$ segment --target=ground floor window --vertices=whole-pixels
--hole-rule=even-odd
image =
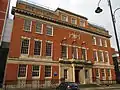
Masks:
[[[39,65],[33,65],[32,68],[32,77],[39,77],[39,73],[40,69],[39,71]]]
[[[18,73],[18,77],[26,77],[26,66],[28,65],[22,64],[19,65]]]
[[[45,66],[45,77],[51,77],[51,66]]]
[[[64,69],[64,78],[67,79],[68,70],[66,69]]]

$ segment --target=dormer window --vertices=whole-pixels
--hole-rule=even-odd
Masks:
[[[62,19],[61,17],[62,21],[64,21],[68,22],[68,16],[64,15],[62,15]]]
[[[72,18],[71,21],[72,24],[76,24],[76,21],[78,21],[74,18]]]
[[[85,20],[81,19],[80,20],[80,26],[85,27]]]

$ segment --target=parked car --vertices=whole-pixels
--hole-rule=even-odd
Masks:
[[[56,89],[57,90],[80,90],[78,84],[77,84],[74,82],[64,82],[60,84]]]

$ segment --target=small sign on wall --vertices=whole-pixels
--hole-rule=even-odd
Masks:
[[[54,76],[57,76],[58,75],[57,72],[54,72]]]

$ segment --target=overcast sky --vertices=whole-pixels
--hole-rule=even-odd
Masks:
[[[112,35],[111,41],[112,47],[116,48],[116,42],[114,37],[114,33],[112,21],[110,12],[107,0],[101,0],[100,5],[100,6],[103,10],[103,12],[98,14],[94,12],[97,7],[99,0],[25,0],[23,1],[28,1],[33,2],[40,5],[45,6],[50,9],[54,10],[59,7],[60,8],[67,10],[80,15],[87,17],[89,22],[95,24],[99,25],[105,28],[110,32],[110,35]],[[119,31],[120,27],[120,10],[117,10],[115,16],[116,20],[116,24],[117,32],[119,41],[120,43],[120,29]],[[117,8],[120,8],[120,0],[111,0],[113,11]],[[11,0],[11,6],[15,6],[17,0]]]

